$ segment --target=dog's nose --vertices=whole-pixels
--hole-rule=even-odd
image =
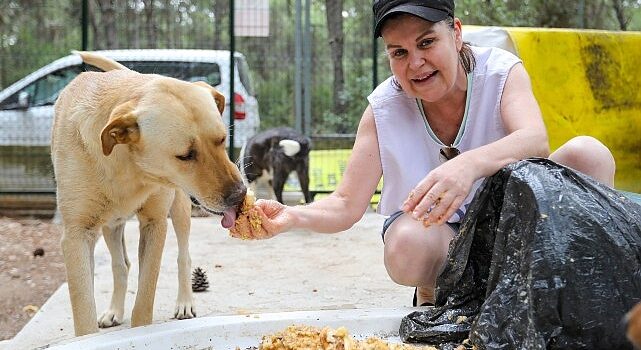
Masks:
[[[230,207],[239,206],[242,204],[247,192],[247,188],[242,182],[238,182],[235,186],[231,187],[227,192],[227,194],[225,197],[225,204]]]

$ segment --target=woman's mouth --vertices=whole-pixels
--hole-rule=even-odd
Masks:
[[[433,77],[439,72],[437,71],[432,71],[434,72],[424,74],[422,75],[411,79],[412,82],[417,83],[422,83],[426,82]]]

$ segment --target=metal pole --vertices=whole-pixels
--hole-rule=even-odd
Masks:
[[[82,0],[82,4],[81,25],[82,36],[81,47],[82,51],[86,51],[88,48],[88,0]]]
[[[303,99],[304,97],[304,116],[303,133],[306,135],[311,136],[311,99],[312,95],[311,72],[311,23],[310,14],[311,0],[305,0],[305,15],[303,48],[304,62],[303,78],[304,92]]]
[[[229,106],[229,145],[228,152],[229,158],[233,161],[235,160],[234,143],[234,137],[235,133],[234,122],[235,105],[234,105],[235,77],[235,59],[234,55],[235,49],[235,38],[234,27],[235,7],[234,0],[230,0],[230,11],[229,20],[230,24],[229,28],[230,36],[230,69]]]
[[[302,44],[301,21],[301,0],[296,0],[295,5],[295,85],[294,89],[295,105],[295,126],[297,131],[301,132],[303,131],[302,120],[302,81],[301,77],[302,71]]]

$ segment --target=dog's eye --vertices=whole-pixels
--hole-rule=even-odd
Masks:
[[[226,137],[225,136],[223,137],[222,138],[218,140],[217,145],[224,145],[225,141],[226,141]]]
[[[183,155],[179,155],[175,157],[182,161],[190,161],[195,159],[196,157],[196,152],[194,149],[190,149],[187,154]]]

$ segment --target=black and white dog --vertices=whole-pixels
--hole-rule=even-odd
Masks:
[[[263,131],[250,138],[242,147],[240,153],[240,164],[241,172],[249,184],[255,189],[255,181],[260,179],[268,181],[275,197],[279,202],[283,203],[282,193],[286,181],[291,171],[296,171],[304,198],[306,203],[310,203],[312,199],[309,190],[309,154],[311,147],[311,142],[310,138],[291,128],[285,127],[280,127]]]

